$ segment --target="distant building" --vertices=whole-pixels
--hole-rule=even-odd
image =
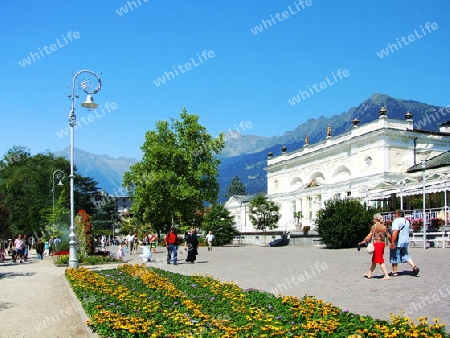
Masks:
[[[449,122],[443,123],[439,132],[415,129],[411,113],[407,112],[404,120],[388,119],[386,108],[382,108],[378,119],[361,126],[356,118],[353,122],[353,129],[338,136],[331,136],[330,127],[324,129],[324,139],[316,144],[305,143],[303,147],[289,153],[284,145],[279,156],[268,153],[267,174],[267,198],[280,206],[281,217],[278,230],[298,230],[303,226],[309,226],[314,230],[317,211],[325,206],[325,202],[334,197],[349,197],[361,200],[369,207],[380,207],[386,210],[400,208],[410,211],[422,197],[423,187],[423,177],[422,161],[425,161],[425,186],[427,208],[448,209],[446,194],[450,185],[450,133]],[[238,230],[247,231],[254,231],[244,207],[249,203],[238,196],[233,196],[224,205],[234,215]],[[295,218],[294,213],[301,212],[301,218]]]
[[[128,196],[111,196],[109,197],[114,198],[118,211],[119,215],[123,215],[121,214],[126,213],[129,211],[132,204],[132,197]]]
[[[249,204],[256,195],[235,195],[230,197],[224,206],[230,213],[230,215],[234,217],[235,225],[237,230],[241,233],[247,233],[255,231],[253,225],[250,221],[248,214],[248,208]]]

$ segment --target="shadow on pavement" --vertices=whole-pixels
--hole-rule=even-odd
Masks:
[[[19,277],[23,277],[32,276],[36,274],[32,272],[7,272],[5,273],[0,273],[0,279],[7,278]]]

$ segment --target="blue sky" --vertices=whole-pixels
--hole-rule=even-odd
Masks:
[[[100,107],[95,114],[79,106],[86,96],[79,89],[76,114],[81,127],[75,131],[75,146],[98,155],[123,156],[140,158],[145,132],[154,129],[157,120],[178,119],[182,107],[200,116],[200,122],[213,135],[238,127],[241,134],[267,136],[281,135],[312,118],[339,114],[360,103],[375,93],[385,93],[397,98],[410,99],[441,106],[450,105],[450,32],[450,1],[366,1],[352,0],[335,2],[314,0],[248,1],[160,1],[154,0],[64,1],[50,0],[42,1],[2,0],[0,7],[0,40],[3,51],[0,55],[2,82],[0,96],[0,156],[14,145],[28,147],[33,154],[47,150],[58,151],[70,146],[70,138],[60,133],[67,128],[70,101],[68,97],[74,72],[85,69],[101,73],[103,87],[94,98]],[[296,103],[291,100],[302,92]]]

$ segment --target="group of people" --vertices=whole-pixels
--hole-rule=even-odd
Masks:
[[[133,254],[133,252],[137,253],[139,246],[142,250],[142,254],[138,255],[143,258],[144,262],[151,260],[152,255],[157,253],[157,248],[159,239],[157,233],[145,234],[140,241],[138,238],[137,233],[131,232],[125,237],[124,242],[120,242],[116,258],[123,259],[126,253]],[[175,227],[172,227],[165,237],[164,242],[167,252],[167,263],[170,264],[178,265],[178,248],[182,240],[177,233]],[[185,238],[184,244],[184,248],[187,254],[186,262],[194,263],[198,254],[199,241],[195,228],[191,228]],[[214,240],[214,236],[210,230],[206,237],[206,241],[208,244],[208,251],[212,251],[212,245]]]
[[[407,263],[411,266],[413,276],[417,276],[420,270],[415,264],[408,252],[409,242],[409,229],[410,223],[404,216],[404,211],[400,210],[396,210],[395,215],[391,230],[384,224],[383,217],[378,213],[374,215],[374,223],[369,233],[359,245],[364,245],[371,241],[374,246],[374,251],[372,255],[372,261],[369,271],[365,275],[366,278],[371,278],[377,264],[379,265],[384,274],[383,280],[388,280],[393,276],[398,276],[398,263]],[[386,244],[388,241],[390,249],[390,262],[392,265],[392,271],[388,273],[384,260],[384,251]]]
[[[148,234],[144,234],[144,235],[141,241],[139,239],[137,233],[133,233],[131,230],[128,235],[125,238],[125,243],[126,249],[123,250],[127,250],[130,254],[136,253],[140,245],[144,246],[148,246],[152,249],[152,253],[156,253],[156,249],[158,244],[159,239],[156,233]]]
[[[189,232],[185,238],[184,246],[184,250],[187,251],[187,255],[186,262],[195,263],[198,253],[199,242],[197,234],[196,229],[192,227]],[[178,264],[177,260],[177,256],[178,246],[180,241],[176,232],[175,228],[172,227],[170,231],[165,238],[165,243],[167,250],[167,264],[171,264],[171,261],[174,265]],[[208,251],[211,251],[214,238],[212,231],[208,231],[210,232],[206,235],[206,241],[208,244]]]
[[[37,238],[37,240],[31,236],[19,234],[11,239],[6,240],[4,239],[0,239],[0,262],[5,262],[7,254],[11,257],[13,263],[22,263],[27,262],[29,258],[29,253],[33,247],[36,251],[36,258],[41,261],[45,255],[52,255],[53,248],[58,246],[61,241],[58,237],[51,237],[46,241],[44,242],[43,238]]]
[[[2,239],[1,241],[0,256],[0,261],[3,262],[6,260],[6,251],[8,251],[8,254],[11,255],[13,264],[18,262],[20,263],[27,262],[29,253],[33,244],[35,243],[34,238],[30,238],[26,235],[19,234],[18,236],[14,238],[7,241]]]

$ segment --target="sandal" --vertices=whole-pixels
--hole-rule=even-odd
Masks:
[[[373,277],[370,275],[365,274],[364,277],[368,279],[371,279]]]
[[[398,276],[398,273],[396,272],[390,272],[389,271],[388,276]]]
[[[417,276],[420,270],[417,266],[414,266],[412,274],[414,275],[412,276]]]

